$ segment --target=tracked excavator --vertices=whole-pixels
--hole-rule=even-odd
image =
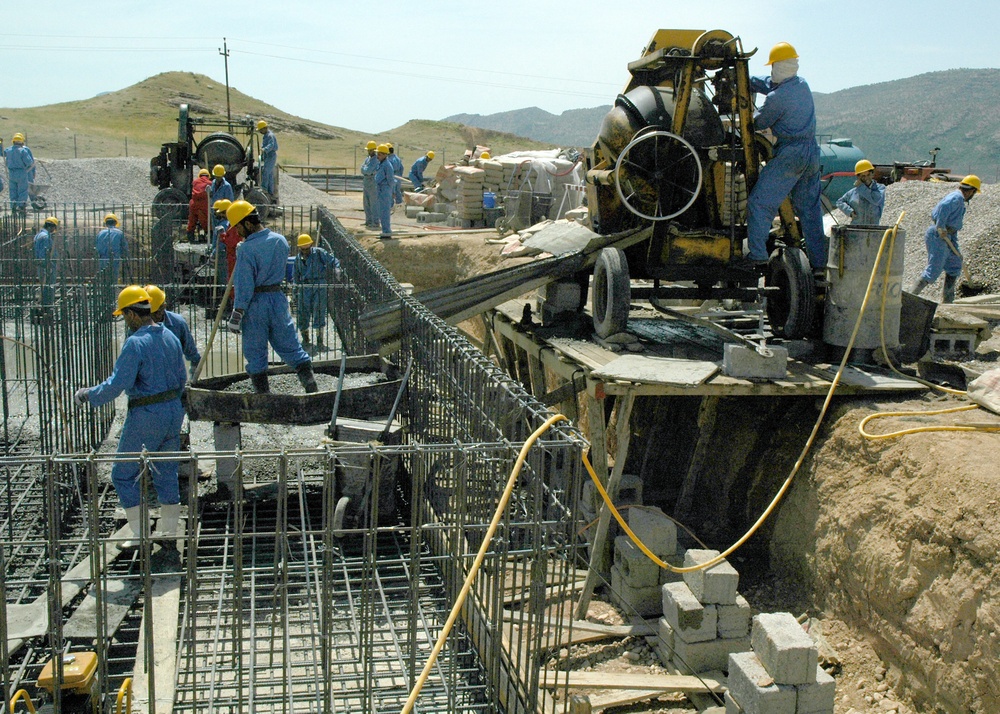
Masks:
[[[658,30],[639,58],[628,65],[630,80],[606,116],[589,157],[586,189],[592,226],[600,235],[619,233],[634,227],[652,227],[651,238],[625,249],[604,248],[596,261],[591,299],[596,332],[602,337],[625,331],[631,297],[647,297],[655,307],[667,299],[735,299],[751,302],[766,297],[767,314],[774,334],[791,339],[803,338],[813,327],[817,305],[816,284],[804,247],[799,223],[788,198],[781,206],[779,223],[771,232],[768,245],[770,257],[762,280],[744,258],[747,233],[747,198],[772,150],[772,141],[755,131],[748,61],[757,50],[745,51],[740,38],[721,30]],[[652,281],[652,288],[632,288],[631,278]]]

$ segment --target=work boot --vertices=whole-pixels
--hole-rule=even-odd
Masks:
[[[152,538],[164,545],[171,545],[176,546],[176,542],[180,512],[181,507],[179,503],[177,504],[161,505],[160,512],[160,517],[157,529],[153,534]]]
[[[130,538],[115,545],[117,549],[123,551],[138,548],[142,530],[141,523],[140,506],[133,507],[124,509],[128,524],[132,533]]]
[[[955,299],[958,276],[954,276],[946,275],[945,277],[943,291],[943,303],[948,304],[953,303]]]
[[[269,387],[268,376],[266,372],[256,374],[251,374],[250,377],[255,394],[256,393],[260,394],[265,393],[269,393]]]
[[[187,231],[186,236],[189,243],[194,243],[195,241],[195,233],[193,229]]]
[[[911,294],[918,295],[931,283],[925,279],[921,277],[914,285],[911,290]]]
[[[310,338],[308,329],[301,330],[302,336],[302,345],[310,344]]]
[[[319,391],[312,369],[311,361],[302,363],[295,368],[298,378],[306,393],[315,393]]]

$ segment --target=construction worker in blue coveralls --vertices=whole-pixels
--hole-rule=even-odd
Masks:
[[[880,223],[885,201],[885,186],[874,180],[874,167],[870,161],[863,159],[856,163],[855,167],[856,179],[854,186],[850,189],[836,201],[836,206],[849,217],[852,225],[861,225],[876,226]]]
[[[57,217],[50,217],[45,220],[42,228],[35,236],[33,240],[33,252],[38,280],[41,290],[41,305],[46,306],[52,306],[55,301],[55,286],[57,278],[57,264],[58,254],[52,234],[58,229],[59,223]]]
[[[262,134],[260,156],[260,180],[261,186],[271,197],[276,197],[276,186],[275,177],[277,170],[277,158],[278,144],[275,134],[269,129],[266,121],[261,120],[256,123],[257,130]]]
[[[806,81],[797,76],[798,56],[793,46],[782,41],[772,48],[767,65],[771,66],[771,77],[751,77],[751,90],[765,95],[764,103],[754,115],[755,129],[771,129],[776,139],[773,156],[762,169],[748,199],[748,243],[751,268],[759,271],[769,258],[766,246],[773,220],[786,197],[790,196],[794,210],[800,221],[809,259],[813,268],[823,268],[827,258],[827,242],[822,223],[820,172],[820,150],[816,140],[816,121],[813,97]]]
[[[375,178],[378,200],[378,211],[381,228],[380,239],[388,239],[392,238],[391,223],[391,216],[395,178],[391,164],[388,160],[388,146],[384,144],[379,144],[376,149],[377,159],[379,163],[376,169]]]
[[[295,260],[293,270],[293,281],[298,287],[296,292],[297,324],[302,336],[302,344],[310,344],[309,323],[316,331],[316,345],[321,347],[325,344],[323,334],[327,320],[327,292],[331,269],[335,280],[339,278],[340,270],[340,262],[335,256],[322,248],[317,247],[309,234],[300,234],[297,239],[298,254]]]
[[[408,177],[412,184],[415,192],[421,192],[424,188],[424,173],[430,161],[434,159],[435,155],[434,151],[428,151],[424,156],[417,159],[412,166]]]
[[[399,156],[395,153],[393,144],[387,142],[388,151],[389,149],[388,160],[392,165],[393,173],[395,177],[393,194],[395,206],[403,204],[403,196],[401,182],[404,169],[403,163]]]
[[[154,322],[162,324],[177,337],[181,345],[183,354],[189,363],[189,372],[192,377],[197,369],[201,356],[194,337],[184,317],[178,313],[167,310],[165,305],[166,295],[162,289],[154,285],[145,285],[144,289],[150,298],[150,309]]]
[[[933,224],[925,231],[925,240],[928,256],[928,263],[911,292],[917,296],[930,284],[936,281],[943,270],[945,277],[943,292],[943,303],[954,303],[958,279],[962,272],[963,257],[958,247],[958,232],[963,226],[967,204],[977,192],[981,190],[981,181],[978,176],[970,174],[963,178],[956,190],[948,193],[932,210]]]
[[[243,240],[239,245],[233,275],[234,308],[227,324],[228,331],[243,334],[243,350],[247,370],[256,393],[269,393],[267,349],[269,343],[285,363],[295,369],[300,382],[307,393],[318,392],[309,355],[304,351],[298,339],[283,287],[290,250],[285,237],[264,227],[254,206],[246,201],[237,200],[227,209],[227,218]]]
[[[98,386],[78,389],[73,397],[77,404],[98,407],[111,402],[124,391],[128,398],[128,410],[117,447],[117,453],[172,452],[180,449],[180,431],[184,414],[181,397],[187,378],[180,341],[174,334],[153,320],[149,295],[141,286],[129,285],[119,293],[114,315],[123,317],[131,334],[126,338],[111,375]],[[158,529],[152,536],[168,550],[176,550],[177,529],[180,513],[178,474],[178,461],[149,461],[153,483],[160,506]],[[138,460],[114,461],[111,478],[134,538],[122,544],[118,548],[136,547],[138,538],[147,530],[140,517],[140,465]]]
[[[29,196],[28,186],[34,181],[35,173],[35,162],[31,151],[25,144],[25,139],[22,133],[14,133],[11,146],[3,150],[9,178],[9,199],[12,212],[17,211],[25,214]]]
[[[361,167],[361,172],[363,180],[363,204],[365,215],[365,228],[374,229],[379,228],[378,200],[375,182],[375,173],[379,164],[376,154],[377,145],[375,141],[369,141],[366,146],[367,156]]]
[[[123,232],[119,227],[119,220],[116,214],[110,213],[105,216],[105,228],[98,233],[95,240],[95,247],[98,257],[98,273],[112,284],[118,284],[122,261],[128,259],[128,244]]]
[[[212,168],[213,182],[208,186],[209,204],[212,205],[215,201],[222,200],[234,201],[235,197],[233,188],[226,178],[225,166],[217,164]]]

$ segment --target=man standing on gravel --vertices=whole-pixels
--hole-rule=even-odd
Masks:
[[[963,257],[958,248],[958,231],[962,229],[967,205],[970,200],[981,188],[981,179],[977,176],[971,174],[963,178],[956,190],[948,193],[934,208],[931,215],[934,223],[925,231],[925,240],[928,256],[928,262],[923,272],[911,291],[913,295],[918,295],[944,271],[945,277],[943,292],[943,303],[954,303],[958,278],[962,274]]]
[[[35,164],[31,150],[26,146],[23,134],[14,133],[11,146],[3,150],[9,178],[9,199],[12,212],[18,211],[25,214],[29,197],[28,186],[34,180]],[[0,142],[0,149],[2,149],[2,142]]]
[[[388,160],[389,150],[387,144],[379,144],[376,151],[378,163],[375,174],[375,180],[378,196],[378,208],[381,227],[380,239],[392,239],[391,218],[393,196],[395,181],[392,165]]]
[[[299,342],[283,288],[283,283],[290,251],[285,237],[264,227],[254,206],[246,201],[238,200],[227,209],[227,219],[243,239],[243,243],[239,246],[233,276],[234,308],[226,327],[230,332],[243,334],[243,351],[247,371],[256,393],[269,393],[267,349],[269,343],[285,363],[294,368],[301,384],[307,393],[318,392],[310,358]]]
[[[874,167],[870,161],[864,159],[857,162],[855,167],[856,177],[855,185],[836,201],[836,205],[851,219],[851,225],[857,225],[876,226],[880,224],[885,198],[885,186],[874,180]]]
[[[377,189],[375,183],[375,173],[379,164],[376,154],[377,145],[375,141],[369,141],[366,147],[368,155],[362,165],[361,170],[363,181],[363,204],[365,215],[365,228],[373,229],[378,228],[379,221]]]
[[[310,340],[309,328],[311,323],[316,333],[316,345],[321,348],[324,343],[323,334],[327,320],[327,291],[329,283],[329,268],[336,274],[340,272],[340,262],[335,256],[322,248],[317,247],[309,234],[300,234],[297,240],[298,254],[295,259],[293,271],[293,281],[297,286],[297,323],[302,336],[302,344],[309,344]]]
[[[118,217],[114,213],[110,213],[105,216],[105,228],[97,234],[95,246],[98,257],[98,266],[99,272],[107,280],[109,276],[111,285],[118,284],[121,265],[122,261],[128,259],[128,251],[127,242],[123,232],[119,227]],[[106,275],[110,267],[110,276]]]
[[[260,170],[260,177],[261,186],[272,198],[276,200],[276,182],[278,142],[274,133],[268,126],[267,121],[259,120],[256,126],[258,131],[262,134],[260,156],[261,165]]]

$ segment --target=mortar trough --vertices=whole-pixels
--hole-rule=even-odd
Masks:
[[[311,394],[300,393],[290,394],[273,392],[264,394],[221,391],[237,383],[249,379],[249,374],[241,373],[199,380],[185,389],[184,402],[190,420],[238,423],[261,423],[307,425],[329,422],[336,397],[336,389],[324,390]],[[359,374],[381,372],[389,380],[372,384],[343,388],[338,407],[338,415],[349,418],[367,419],[389,415],[401,384],[399,369],[375,354],[346,358],[346,374]],[[318,375],[339,376],[341,362],[339,360],[313,361],[313,372]],[[283,365],[267,369],[268,376],[295,374],[293,368]]]

